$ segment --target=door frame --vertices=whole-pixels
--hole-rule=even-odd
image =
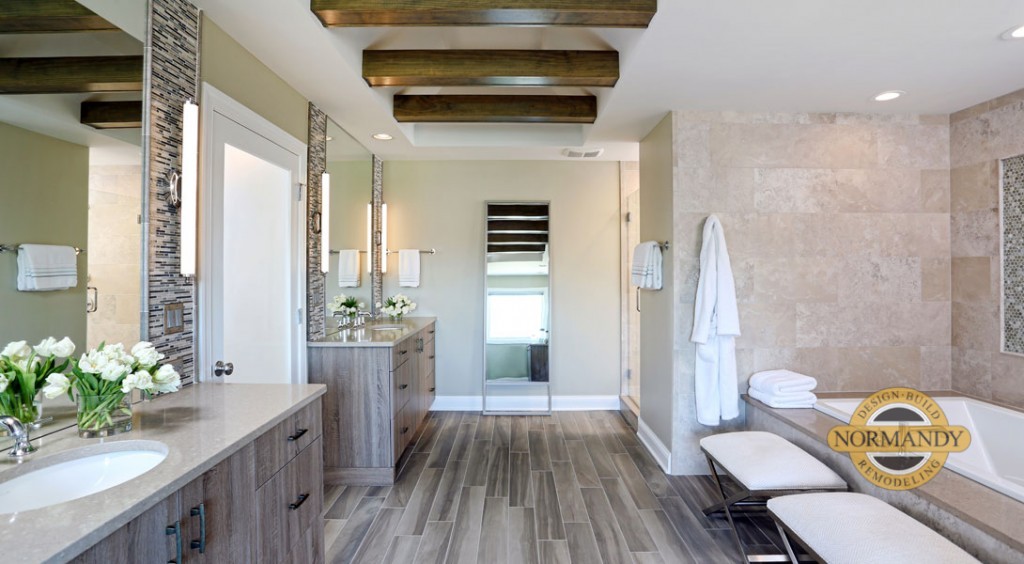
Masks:
[[[209,211],[213,209],[213,191],[207,188],[216,184],[214,169],[215,150],[213,125],[215,114],[230,120],[296,156],[298,168],[297,177],[293,177],[293,188],[298,195],[296,209],[293,215],[293,250],[295,255],[292,274],[296,321],[292,345],[294,353],[291,383],[295,384],[307,382],[306,326],[309,317],[306,311],[307,279],[307,231],[306,220],[308,195],[306,189],[307,157],[307,145],[284,130],[204,81],[201,86],[200,129],[200,172],[197,251],[198,256],[197,289],[196,350],[195,373],[199,382],[219,382],[212,375],[213,350],[212,332],[213,318],[205,313],[212,311],[212,277],[207,275],[219,266],[212,264],[214,219]]]

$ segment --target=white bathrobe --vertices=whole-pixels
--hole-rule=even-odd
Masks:
[[[738,405],[739,399],[734,338],[740,334],[734,279],[732,272],[722,225],[716,216],[710,215],[704,224],[702,249],[700,255],[700,273],[697,289],[693,328],[691,339],[696,345],[695,390],[696,409],[698,422],[704,425],[715,426],[722,420],[729,420],[738,417]]]

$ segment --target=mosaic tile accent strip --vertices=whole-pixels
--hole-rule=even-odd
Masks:
[[[188,98],[196,99],[199,38],[199,10],[186,0],[151,0],[149,24],[150,46],[145,50],[148,58],[149,110],[150,127],[148,136],[143,140],[149,156],[147,217],[143,218],[148,244],[146,329],[148,338],[180,372],[184,384],[192,383],[195,374],[194,355],[195,288],[192,280],[180,276],[180,216],[177,209],[168,203],[164,175],[170,167],[180,167],[180,150],[182,142],[182,105]],[[184,307],[184,330],[179,333],[164,335],[164,306],[181,303]]]
[[[1004,351],[1009,353],[1024,354],[1024,155],[1002,160],[1002,213],[1003,245],[1002,252],[1003,280],[1003,297]]]
[[[325,293],[326,277],[320,269],[322,252],[330,252],[321,248],[320,236],[314,232],[313,216],[320,209],[322,193],[322,174],[326,171],[327,149],[327,115],[310,102],[308,122],[307,200],[308,207],[307,216],[307,334],[309,339],[325,337]]]
[[[378,234],[382,233],[383,178],[383,161],[373,154],[372,159],[373,174],[372,185],[372,209],[373,231]],[[381,237],[375,237],[372,251],[373,255],[372,294],[373,314],[379,313],[375,304],[383,302],[383,279],[382,264],[386,257],[383,253],[387,250],[381,247]]]

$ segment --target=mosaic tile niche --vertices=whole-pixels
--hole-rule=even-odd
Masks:
[[[1024,155],[1002,160],[1002,219],[1003,321],[1003,351],[1009,353],[1024,354]]]

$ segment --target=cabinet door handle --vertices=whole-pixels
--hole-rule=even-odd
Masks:
[[[309,429],[298,429],[294,434],[289,436],[287,439],[288,442],[293,442],[297,440],[307,433]]]
[[[297,499],[296,502],[292,503],[288,506],[290,510],[298,510],[305,502],[309,498],[309,494],[300,494]]]
[[[435,388],[433,387],[429,389],[429,392],[435,392]]]
[[[435,334],[435,330],[429,330],[429,334]]]
[[[431,360],[434,360],[435,359],[435,355],[430,355],[427,357]]]
[[[400,350],[399,353],[401,355],[403,355],[407,354],[408,351],[406,350]]]
[[[402,428],[400,435],[401,434],[403,435],[405,434],[409,431],[409,427],[407,426]]]
[[[400,385],[399,388],[401,390],[407,389],[410,386],[407,384],[402,384],[404,385]]]
[[[181,523],[179,519],[172,525],[166,527],[165,532],[166,536],[175,535],[176,555],[176,559],[168,561],[168,564],[182,564],[183,553],[181,533]]]
[[[201,554],[205,552],[206,540],[206,519],[205,504],[201,502],[198,507],[193,507],[190,511],[190,515],[193,517],[198,516],[200,521],[200,538],[197,540],[192,540],[190,544],[190,549],[198,549]]]

